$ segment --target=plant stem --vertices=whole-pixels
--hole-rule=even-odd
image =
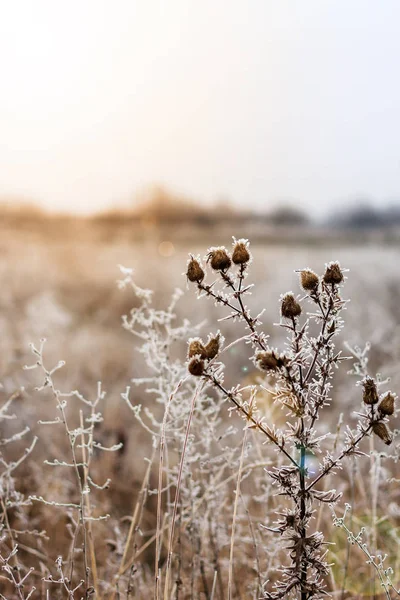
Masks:
[[[268,431],[263,425],[252,416],[233,394],[233,393],[229,391],[221,384],[219,382],[213,374],[205,373],[205,377],[211,381],[213,385],[223,392],[224,395],[231,400],[241,414],[242,413],[246,418],[246,419],[252,422],[256,429],[260,430],[270,441],[276,445],[279,449],[290,461],[298,470],[299,466],[297,463],[288,452],[284,449],[283,444],[280,444]]]
[[[305,468],[306,448],[302,443],[301,448],[299,475],[300,483],[300,514],[301,528],[300,533],[303,540],[306,538],[306,527],[305,523],[306,513],[305,488]],[[307,600],[307,593],[304,588],[307,582],[307,565],[304,559],[305,544],[303,543],[301,547],[302,551],[301,564],[300,562],[301,576],[301,600]],[[304,422],[302,419],[302,424],[304,428]]]

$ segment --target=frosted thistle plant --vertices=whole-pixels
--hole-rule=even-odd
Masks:
[[[341,495],[334,489],[326,489],[323,480],[329,475],[333,475],[346,457],[362,455],[360,444],[366,436],[375,435],[389,446],[393,437],[387,423],[395,412],[395,397],[392,392],[380,393],[381,382],[361,370],[362,410],[358,412],[356,429],[347,428],[343,440],[334,446],[331,434],[320,431],[319,422],[332,399],[334,373],[346,359],[336,347],[336,339],[343,327],[342,312],[347,306],[341,295],[346,273],[337,261],[326,264],[322,277],[307,267],[299,271],[300,296],[289,291],[280,298],[280,327],[287,332],[287,342],[282,352],[270,346],[268,337],[262,330],[261,315],[252,316],[245,299],[253,291],[247,280],[251,257],[248,240],[234,240],[232,252],[223,247],[211,247],[203,260],[190,254],[186,274],[188,281],[197,287],[199,298],[208,297],[228,311],[224,320],[240,321],[246,330],[243,343],[252,344],[254,364],[263,374],[260,384],[252,386],[249,401],[248,386],[225,384],[224,365],[220,360],[221,344],[215,344],[215,352],[207,353],[207,344],[198,339],[189,340],[188,369],[192,376],[201,378],[234,408],[244,420],[246,429],[253,429],[266,438],[283,460],[267,471],[279,494],[288,500],[286,506],[277,516],[274,524],[265,528],[280,538],[287,551],[288,561],[272,584],[263,585],[263,597],[272,600],[283,598],[297,598],[305,600],[326,596],[326,578],[329,572],[326,543],[322,533],[313,528],[313,514],[318,503],[335,504]],[[265,389],[287,412],[286,429],[280,429],[266,419],[257,407],[257,393]],[[312,472],[306,460],[311,454],[319,461],[317,474]],[[206,280],[206,270],[214,277],[210,284]]]

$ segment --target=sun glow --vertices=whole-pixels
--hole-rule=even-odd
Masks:
[[[7,59],[4,65],[6,69],[5,75],[9,84],[7,95],[13,106],[16,102],[19,108],[25,108],[29,106],[32,111],[46,111],[53,106],[54,100],[60,100],[73,87],[75,92],[77,84],[81,83],[82,70],[80,65],[87,55],[88,40],[78,30],[78,35],[72,35],[72,31],[76,32],[76,26],[70,27],[66,19],[72,21],[75,16],[72,10],[57,16],[54,11],[61,6],[57,3],[49,3],[47,10],[40,13],[40,5],[26,3],[23,16],[20,12],[20,8],[17,3],[8,5],[7,26],[2,33],[1,42],[3,49],[7,48]]]
[[[400,87],[393,75],[393,58],[400,53],[400,40],[396,28],[400,12],[399,2],[374,3],[310,0],[304,3],[255,1],[248,3],[232,0],[192,2],[185,0],[7,0],[0,4],[0,199],[22,196],[52,208],[84,212],[132,202],[137,192],[154,182],[183,194],[210,202],[223,195],[241,204],[251,201],[259,208],[279,198],[298,199],[319,212],[328,201],[365,194],[378,199],[399,197],[398,143]]]
[[[47,1],[31,2],[27,0],[7,4],[3,11],[0,29],[0,48],[2,59],[2,77],[6,85],[2,92],[2,105],[8,112],[13,127],[26,134],[26,128],[41,130],[42,137],[54,137],[53,126],[67,135],[77,129],[90,126],[90,121],[96,118],[104,107],[104,99],[113,95],[110,81],[114,75],[118,79],[118,67],[112,69],[113,46],[116,42],[115,37],[107,44],[108,24],[107,12],[99,10],[101,2],[59,2]],[[90,113],[93,118],[88,120]]]
[[[20,0],[3,5],[0,23],[0,48],[2,80],[1,108],[2,154],[1,158],[3,175],[0,180],[0,194],[9,193],[8,181],[14,181],[12,193],[37,196],[52,208],[57,196],[63,208],[69,205],[75,209],[90,209],[100,204],[95,197],[107,184],[107,170],[112,168],[112,161],[104,149],[110,146],[105,140],[120,128],[106,124],[116,115],[123,114],[129,93],[126,87],[128,64],[135,73],[135,53],[126,48],[128,27],[134,22],[134,4],[125,6],[126,21],[121,23],[115,6],[101,0],[80,2],[75,0],[65,2]],[[112,184],[107,195],[112,198]]]

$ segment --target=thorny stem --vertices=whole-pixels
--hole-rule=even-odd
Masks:
[[[310,491],[320,480],[324,477],[347,455],[352,453],[363,438],[370,432],[372,426],[370,423],[367,428],[361,431],[359,435],[356,439],[351,442],[351,444],[344,449],[337,458],[332,461],[305,489],[306,492]]]
[[[240,402],[231,391],[227,390],[217,379],[214,374],[206,373],[203,376],[207,379],[225,395],[235,406],[239,412],[245,416],[248,421],[251,421],[255,428],[261,431],[270,441],[276,445],[279,449],[297,469],[299,469],[299,465],[285,449],[283,445],[279,443],[277,439],[269,433],[262,423],[256,420],[251,414]]]
[[[307,582],[307,564],[304,558],[304,541],[307,535],[306,516],[305,481],[305,468],[306,448],[302,440],[304,435],[305,426],[304,417],[301,416],[300,424],[301,422],[300,430],[298,437],[300,440],[300,461],[299,470],[300,502],[300,525],[299,532],[302,539],[302,550],[300,560],[300,586],[301,600],[307,600],[307,593],[304,588]],[[304,415],[304,400],[305,383],[303,377],[303,369],[300,359],[298,365],[299,390],[301,409],[301,414]],[[300,340],[302,333],[297,331],[297,322],[295,317],[292,317],[292,330],[294,338],[294,348],[295,356],[298,358],[301,350],[301,344]],[[292,390],[294,387],[293,383],[291,383]]]
[[[302,333],[297,331],[297,325],[296,320],[293,316],[292,321],[294,338],[295,352],[296,356],[298,356],[300,352],[301,348],[300,343],[300,337]],[[299,362],[298,366],[299,376],[299,383],[301,392],[303,392],[304,383],[303,380],[303,371],[302,366]],[[302,406],[304,401],[302,397]],[[303,428],[304,430],[304,426],[303,424]]]
[[[313,408],[313,412],[311,416],[310,429],[312,430],[318,417],[319,410],[323,405],[326,399],[326,385],[328,380],[329,374],[329,366],[331,361],[330,352],[330,347],[328,344],[327,353],[327,357],[325,367],[323,371],[322,379],[319,386],[319,391],[316,395],[315,405]]]
[[[229,276],[224,273],[221,273],[223,280],[231,287],[234,292],[235,298],[237,298],[240,306],[240,308],[236,307],[220,295],[214,293],[210,286],[198,282],[198,289],[213,297],[218,303],[221,303],[228,307],[245,320],[250,330],[254,336],[254,340],[262,350],[266,350],[266,346],[260,337],[255,327],[257,320],[250,317],[243,304],[241,296],[243,292],[241,289],[241,280],[240,282],[240,286],[237,290]]]
[[[321,303],[320,293],[318,292],[315,299],[320,309],[323,320],[319,337],[312,362],[305,377],[305,383],[307,384],[314,370],[314,368],[318,361],[321,349],[325,346],[327,350],[327,355],[324,367],[322,370],[322,379],[319,385],[319,391],[316,395],[315,405],[314,405],[309,428],[312,430],[318,417],[319,410],[323,405],[326,399],[326,385],[328,381],[329,373],[329,369],[331,362],[331,347],[330,343],[336,331],[333,331],[325,337],[325,333],[334,305],[333,290],[329,295],[329,303],[326,314]]]
[[[299,474],[300,496],[300,534],[303,541],[302,548],[304,548],[304,541],[307,535],[306,516],[305,481],[306,472],[305,470],[306,448],[302,441],[300,443],[300,459]],[[302,550],[300,564],[300,586],[301,600],[307,600],[307,593],[304,589],[307,582],[307,563],[304,559],[304,552]],[[303,370],[300,360],[298,364],[301,408],[301,414],[304,414],[304,400],[305,383],[303,379]],[[292,320],[294,339],[294,343],[296,356],[298,356],[301,350],[300,339],[302,334],[297,331],[297,322],[293,316]],[[302,440],[304,434],[305,426],[304,418],[302,415],[301,420],[301,429],[298,437]]]
[[[301,447],[300,466],[299,472],[300,486],[300,520],[301,524],[300,533],[303,540],[306,538],[306,529],[305,522],[306,512],[305,489],[305,466],[306,448],[302,443]],[[301,600],[307,600],[307,593],[304,589],[305,585],[307,581],[307,565],[302,554],[301,561]]]
[[[243,303],[242,298],[243,291],[241,286],[244,279],[245,273],[246,265],[241,265],[240,269],[239,280],[238,288],[236,290],[234,283],[227,273],[221,272],[222,278],[233,291],[234,292],[234,296],[238,301],[240,307],[240,311],[236,306],[235,311],[245,320],[250,330],[254,336],[254,340],[259,346],[262,350],[266,350],[266,346],[260,338],[257,332],[255,327],[257,320],[250,317],[250,316]]]
[[[244,306],[242,299],[242,293],[243,293],[241,288],[243,280],[244,280],[245,266],[241,265],[240,271],[238,288],[235,287],[234,283],[227,273],[221,272],[221,276],[228,286],[232,289],[234,293],[234,297],[237,299],[240,306],[240,311],[239,311],[245,320],[252,332],[255,334],[254,321],[248,314]]]
[[[329,296],[329,304],[326,314],[324,311],[318,294],[317,299],[317,303],[320,309],[321,313],[323,317],[323,322],[319,338],[317,342],[315,351],[313,359],[311,364],[305,377],[305,382],[307,383],[312,374],[318,359],[320,351],[325,344],[327,340],[324,340],[325,330],[327,325],[329,321],[330,314],[333,308],[334,304],[333,298],[331,294]]]
[[[209,285],[205,285],[201,283],[198,283],[198,290],[203,291],[208,295],[212,296],[216,301],[217,302],[222,304],[230,308],[237,313],[241,313],[240,312],[237,307],[236,307],[227,300],[221,296],[212,291],[212,287]]]

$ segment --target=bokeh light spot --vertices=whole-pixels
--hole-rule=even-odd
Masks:
[[[159,244],[158,251],[161,256],[166,257],[170,257],[175,253],[175,249],[173,244],[169,241],[164,241]]]

